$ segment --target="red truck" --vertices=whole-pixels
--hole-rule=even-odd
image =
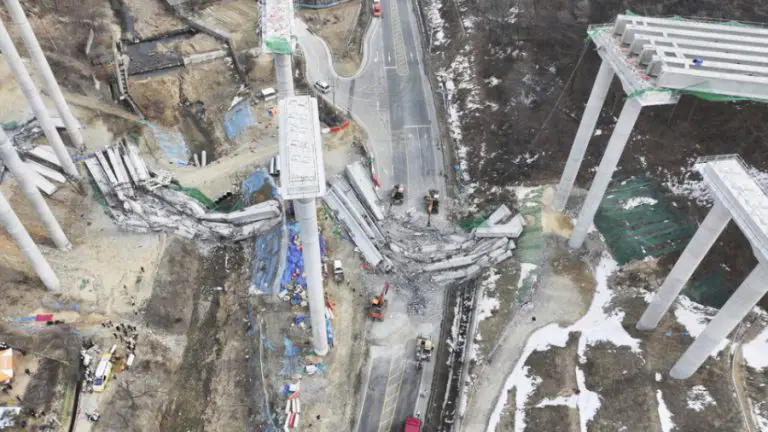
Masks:
[[[374,17],[381,17],[381,7],[380,0],[374,0],[372,8],[372,13]]]
[[[421,420],[418,419],[414,417],[409,416],[406,420],[404,430],[404,432],[421,432],[422,428],[421,429],[422,424]]]

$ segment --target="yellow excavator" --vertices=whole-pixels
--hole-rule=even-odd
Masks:
[[[439,210],[439,192],[432,188],[424,198],[427,212],[428,216],[427,227],[431,226],[431,218],[432,214],[438,214]]]

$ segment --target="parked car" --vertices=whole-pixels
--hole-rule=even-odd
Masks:
[[[327,94],[330,90],[330,86],[327,82],[323,81],[316,81],[314,85],[315,88],[320,92],[324,94]]]

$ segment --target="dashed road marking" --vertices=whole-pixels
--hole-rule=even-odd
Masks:
[[[378,432],[387,432],[391,431],[392,424],[399,397],[402,380],[405,373],[405,359],[398,357],[394,357],[391,361],[386,386],[384,401],[384,405],[381,412],[380,421]]]
[[[397,4],[397,0],[389,0],[390,12],[389,17],[391,26],[393,43],[395,54],[396,72],[402,76],[407,76],[409,73],[409,68],[408,64],[404,38],[402,30],[402,24],[400,18]]]

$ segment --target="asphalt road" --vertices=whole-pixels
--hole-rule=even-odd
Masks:
[[[438,189],[445,197],[445,188],[442,175],[443,157],[436,140],[437,130],[434,105],[421,58],[421,40],[411,0],[382,0],[382,18],[374,20],[366,33],[362,66],[355,76],[347,78],[337,76],[332,66],[330,53],[324,42],[310,33],[303,22],[296,20],[296,35],[306,58],[308,81],[313,82],[319,80],[326,81],[331,87],[330,93],[318,95],[346,112],[365,129],[368,135],[368,148],[373,152],[376,168],[382,187],[381,196],[387,196],[395,184],[404,183],[408,189],[406,206],[391,206],[392,211],[404,212],[413,209],[424,212],[423,196],[431,189]],[[427,397],[419,399],[421,391],[429,392],[434,365],[429,362],[422,371],[416,369],[414,324],[404,315],[401,322],[406,338],[389,340],[386,346],[372,346],[369,374],[358,423],[358,432],[385,432],[402,430],[406,417],[426,407]]]
[[[419,385],[421,374],[416,366],[415,357],[415,340],[407,342],[405,351],[380,347],[376,350],[372,350],[372,359],[370,363],[370,371],[361,415],[357,431],[362,432],[386,432],[402,430],[406,417],[414,415],[414,409],[419,392]]]
[[[349,78],[338,77],[331,66],[329,51],[322,40],[311,35],[303,23],[297,21],[297,37],[307,59],[309,81],[324,80],[331,85],[333,91],[321,96],[348,113],[367,130],[369,138],[368,146],[374,154],[377,173],[385,196],[397,182],[405,184],[408,191],[408,204],[398,208],[403,211],[413,208],[423,210],[423,196],[432,188],[445,192],[442,176],[442,152],[438,149],[434,106],[421,58],[421,41],[412,5],[409,0],[382,0],[383,17],[374,20],[366,35],[363,65],[357,75]]]

